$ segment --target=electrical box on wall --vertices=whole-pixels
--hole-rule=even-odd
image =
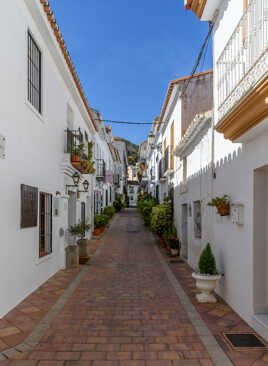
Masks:
[[[231,219],[233,224],[242,225],[244,225],[244,205],[239,203],[235,203],[231,204]]]
[[[0,135],[0,159],[5,159],[6,156],[5,151],[5,146],[6,140],[4,136],[2,135]]]

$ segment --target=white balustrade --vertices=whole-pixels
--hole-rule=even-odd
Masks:
[[[218,122],[249,92],[267,75],[268,71],[268,0],[250,0],[248,6],[217,62],[217,66],[218,110]]]

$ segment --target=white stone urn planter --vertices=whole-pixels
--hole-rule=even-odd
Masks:
[[[197,289],[201,291],[201,294],[196,294],[196,297],[199,303],[215,303],[218,301],[215,297],[211,292],[215,290],[216,286],[216,282],[221,278],[220,274],[216,275],[202,274],[194,272],[192,276],[196,281],[196,285]]]

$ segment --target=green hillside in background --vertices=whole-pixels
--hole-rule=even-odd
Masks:
[[[127,140],[124,140],[126,143],[128,153],[128,157],[129,165],[135,165],[137,163],[138,159],[138,154],[139,146]]]

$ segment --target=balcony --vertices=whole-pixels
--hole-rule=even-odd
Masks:
[[[150,169],[150,173],[151,181],[154,181],[155,179],[155,167],[153,167]]]
[[[263,120],[268,115],[268,111],[266,99],[268,90],[268,0],[250,0],[249,4],[217,62],[218,115],[218,118],[216,127],[218,131],[224,133],[224,137],[233,141]]]
[[[79,170],[80,171],[82,170],[81,163],[83,159],[87,159],[87,156],[86,151],[84,147],[83,140],[83,136],[80,129],[76,130],[71,130],[67,129],[66,132],[66,148],[65,152],[70,154],[70,159],[72,166]]]
[[[105,172],[106,174],[105,161],[102,159],[96,159],[96,178],[99,180],[104,180],[106,175]]]
[[[159,181],[163,181],[167,179],[166,178],[164,174],[165,172],[165,158],[163,158],[165,157],[161,158],[158,164],[158,179]]]
[[[115,186],[119,186],[120,184],[120,178],[119,174],[114,174],[113,177],[113,183]]]
[[[169,147],[167,147],[167,148],[164,155],[164,174],[167,174],[169,170]]]

